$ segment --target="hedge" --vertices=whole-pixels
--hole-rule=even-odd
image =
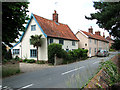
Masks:
[[[48,63],[50,63],[54,64],[54,59],[55,53],[57,57],[62,58],[63,58],[63,64],[74,62],[77,60],[86,59],[87,58],[87,54],[88,50],[87,49],[83,49],[79,48],[72,51],[70,49],[67,53],[63,48],[62,50],[62,45],[60,44],[53,43],[49,45],[48,48]]]

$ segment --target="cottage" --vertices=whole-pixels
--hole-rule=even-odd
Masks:
[[[52,43],[57,43],[62,44],[62,48],[67,51],[70,50],[78,49],[78,41],[79,41],[78,39],[71,30],[68,25],[60,23],[59,23],[58,19],[58,15],[56,11],[54,11],[53,16],[53,20],[49,20],[37,15],[33,14],[31,14],[30,20],[27,25],[26,28],[25,32],[22,35],[18,43],[13,46],[12,51],[13,57],[18,56],[23,59],[26,58],[31,59],[35,59],[36,61],[37,57],[37,51],[35,47],[32,47],[34,46],[30,44],[30,37],[33,35],[38,35],[42,34],[42,37],[43,41],[42,46],[38,48],[38,60],[43,60],[47,61],[48,59],[48,45]]]
[[[79,48],[88,49],[88,56],[91,56],[89,57],[94,56],[95,56],[96,52],[99,50],[103,49],[108,51],[109,49],[109,42],[105,39],[105,35],[103,33],[103,36],[101,36],[100,31],[96,31],[94,35],[93,33],[93,29],[91,26],[88,30],[88,32],[84,31],[81,30],[76,33],[76,35],[79,40],[78,46]]]

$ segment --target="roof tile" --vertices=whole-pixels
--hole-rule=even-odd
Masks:
[[[65,39],[74,40],[78,40],[78,39],[71,30],[68,26],[68,25],[60,23],[57,23],[51,20],[46,19],[37,15],[33,14],[36,19],[43,30],[45,34],[47,34],[48,37],[62,38]]]

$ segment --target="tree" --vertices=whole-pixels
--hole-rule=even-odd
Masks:
[[[85,16],[86,19],[91,20],[95,19],[97,20],[96,25],[97,23],[100,28],[104,28],[106,30],[113,36],[116,38],[117,38],[117,44],[119,41],[119,46],[120,44],[120,2],[104,2],[100,1],[102,2],[94,2],[93,8],[94,7],[97,11],[96,13],[92,13],[91,12],[90,17]]]
[[[120,7],[119,9],[120,5],[120,2],[94,2],[94,8],[98,11],[95,13],[89,14],[92,16],[90,17],[85,16],[85,18],[91,20],[96,19],[97,20],[96,25],[97,23],[100,28],[104,28],[106,30],[110,32],[110,34],[116,37],[119,37],[120,39],[120,30],[119,32],[120,28]]]
[[[30,43],[35,47],[37,48],[37,62],[38,60],[38,47],[41,47],[42,43],[42,38],[41,40],[42,35],[37,35],[33,36],[33,34],[30,39]]]
[[[25,29],[23,25],[24,23],[25,25],[26,21],[24,21],[29,19],[27,14],[28,10],[27,11],[29,2],[3,2],[2,5],[2,41],[7,44],[10,45],[9,43],[15,41],[16,37],[17,39],[19,34],[20,35],[19,31],[24,31]]]
[[[119,39],[115,39],[117,40],[114,40],[114,42],[112,46],[113,49],[120,50],[120,40]]]

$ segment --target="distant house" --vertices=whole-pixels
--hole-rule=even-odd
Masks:
[[[53,14],[53,20],[49,20],[34,14],[31,14],[30,20],[27,25],[26,28],[25,32],[22,35],[19,42],[13,46],[12,51],[13,57],[18,56],[23,59],[26,58],[31,59],[35,59],[36,61],[37,57],[37,53],[36,48],[32,47],[34,46],[30,44],[30,37],[33,35],[38,35],[42,34],[42,37],[44,40],[41,47],[38,48],[38,58],[39,60],[43,60],[47,61],[48,59],[48,45],[52,43],[57,43],[62,44],[62,48],[67,51],[71,50],[78,49],[78,39],[71,30],[68,25],[64,24],[58,22],[58,15],[55,10],[55,12]]]
[[[91,56],[89,57],[94,56],[95,56],[95,55],[97,51],[102,49],[109,50],[109,42],[106,40],[104,35],[102,36],[100,35],[100,31],[96,31],[94,35],[93,32],[93,28],[92,27],[88,29],[88,32],[84,31],[81,30],[76,33],[76,35],[79,40],[78,46],[79,48],[88,49],[88,56]]]
[[[111,39],[111,35],[107,36],[106,38],[109,42],[109,48],[111,48],[111,46],[112,46],[114,42],[112,38]]]

